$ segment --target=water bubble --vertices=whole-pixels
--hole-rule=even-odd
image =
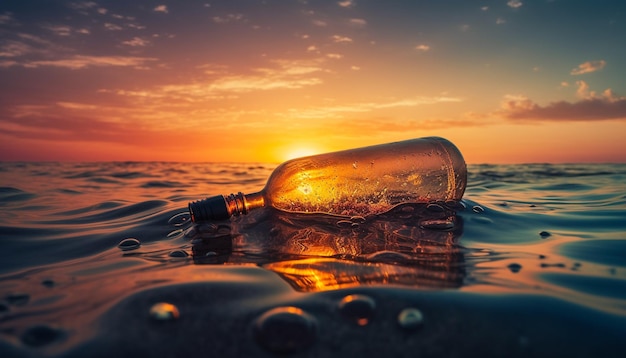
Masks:
[[[140,241],[138,239],[134,238],[128,238],[123,240],[118,244],[118,248],[123,251],[128,251],[138,249],[141,245]]]
[[[341,228],[348,228],[352,227],[353,222],[349,220],[341,220],[337,222],[336,225]]]
[[[538,234],[542,237],[540,238],[546,238],[550,236],[552,235],[548,232],[546,231],[542,231]]]
[[[9,305],[22,306],[27,304],[30,299],[30,295],[26,293],[11,293],[5,297],[6,300]]]
[[[366,218],[362,216],[352,216],[350,219],[353,223],[362,224],[366,222]]]
[[[414,207],[409,205],[404,205],[406,206],[402,206],[400,210],[402,213],[411,214],[415,211],[415,209]]]
[[[367,325],[373,317],[375,311],[376,305],[375,301],[367,295],[353,294],[355,295],[349,295],[343,298],[339,303],[339,310],[343,316],[361,326]]]
[[[481,206],[477,205],[476,205],[472,207],[472,211],[476,213],[483,213],[485,210]]]
[[[189,222],[190,222],[190,214],[187,212],[183,212],[177,214],[173,216],[168,220],[168,224],[170,224],[176,227],[179,227],[184,225]]]
[[[150,309],[149,313],[151,318],[155,320],[162,321],[169,321],[177,319],[181,316],[180,315],[178,308],[174,305],[170,303],[165,302],[161,302],[153,305]]]
[[[446,211],[444,210],[446,209],[442,206],[438,204],[434,204],[428,204],[426,207],[427,210],[431,212],[438,213]]]
[[[280,353],[288,353],[304,349],[311,345],[315,341],[317,333],[317,322],[315,318],[301,309],[296,307],[277,307],[266,312],[256,319],[254,328],[256,338],[259,344],[271,352]]]
[[[177,259],[182,258],[186,258],[190,255],[184,250],[180,249],[176,250],[173,250],[167,255],[171,258]]]
[[[423,323],[424,323],[424,319],[423,315],[421,311],[415,308],[404,308],[399,314],[397,319],[399,324],[402,328],[409,329],[416,329],[422,327]]]
[[[521,265],[517,263],[512,263],[507,266],[512,273],[517,273],[522,269],[522,265]]]
[[[20,338],[23,343],[29,346],[34,347],[40,347],[51,343],[55,341],[60,339],[63,335],[63,331],[58,328],[49,326],[50,325],[39,324],[41,325],[35,325],[28,328],[24,331]]]

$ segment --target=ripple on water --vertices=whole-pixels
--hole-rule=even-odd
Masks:
[[[565,256],[576,259],[586,261],[612,266],[626,267],[626,240],[606,240],[599,239],[595,240],[583,240],[569,243],[559,246],[559,252]]]

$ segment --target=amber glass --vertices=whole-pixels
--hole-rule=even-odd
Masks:
[[[450,142],[440,137],[427,137],[294,159],[283,163],[274,170],[263,190],[257,193],[245,195],[241,193],[210,198],[189,204],[193,221],[227,218],[232,215],[244,214],[258,207],[271,206],[282,211],[304,213],[323,213],[346,216],[365,216],[382,213],[401,203],[423,203],[457,201],[461,199],[465,190],[467,177],[466,165],[460,151]]]

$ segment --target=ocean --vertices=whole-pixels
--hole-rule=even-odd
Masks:
[[[192,224],[186,203],[212,195],[260,191],[275,166],[266,164],[123,162],[79,163],[20,163],[0,162],[0,357],[89,357],[150,356],[269,357],[278,355],[298,357],[626,357],[626,164],[592,164],[469,165],[468,185],[463,201],[442,219],[425,218],[424,210],[407,204],[377,217],[347,219],[315,214],[286,214],[268,208],[223,221]]]

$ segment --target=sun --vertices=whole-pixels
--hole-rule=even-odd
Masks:
[[[323,151],[316,147],[312,146],[294,146],[285,149],[282,154],[282,159],[285,161],[297,158],[309,156],[322,153]]]

